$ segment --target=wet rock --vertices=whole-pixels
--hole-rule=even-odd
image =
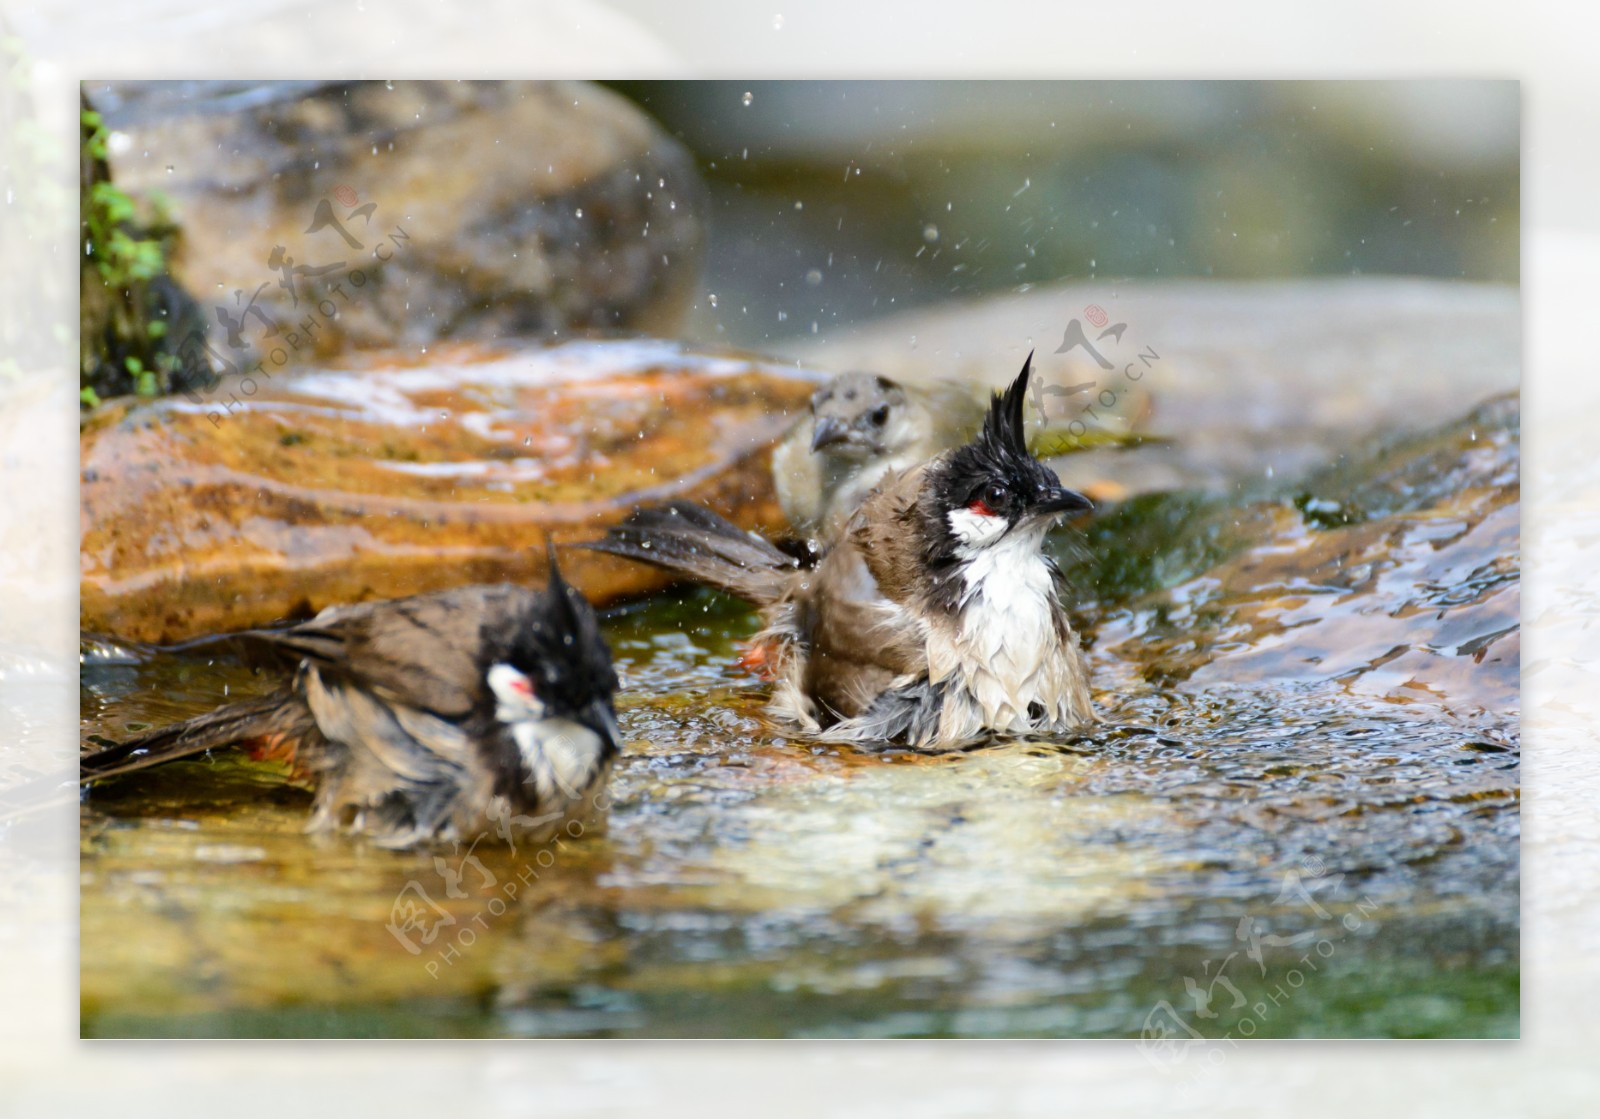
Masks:
[[[1107,614],[1094,639],[1112,678],[1208,688],[1263,680],[1331,684],[1353,696],[1437,706],[1469,723],[1515,734],[1520,692],[1520,412],[1516,396],[1493,399],[1457,421],[1429,433],[1371,444],[1275,495],[1239,506],[1193,504],[1193,498],[1158,499],[1118,511],[1091,531],[1087,558],[1078,570],[1080,586],[1098,591]],[[1139,536],[1119,531],[1138,521],[1163,530]],[[1098,567],[1114,574],[1096,589]],[[1137,555],[1130,569],[1121,555],[1131,548]]]
[[[113,129],[111,160],[115,181],[134,194],[163,194],[184,234],[173,272],[187,289],[210,301],[210,363],[224,373],[283,349],[297,356],[454,338],[488,340],[517,336],[555,336],[586,328],[628,329],[670,335],[697,285],[704,230],[704,192],[690,155],[624,99],[596,86],[567,82],[90,83],[90,94]]]
[[[638,502],[686,497],[707,503],[747,526],[776,530],[784,524],[770,485],[770,447],[807,402],[816,383],[788,368],[746,358],[697,355],[666,343],[613,341],[496,352],[462,345],[279,376],[269,381],[225,382],[215,394],[109,404],[90,416],[82,431],[81,623],[84,629],[132,640],[169,641],[305,615],[332,603],[390,597],[473,582],[543,582],[543,535],[562,543],[591,539]],[[664,586],[652,569],[581,550],[567,550],[562,561],[568,579],[600,603]]]
[[[1356,440],[1381,431],[1409,431],[1454,420],[1466,406],[1520,385],[1521,301],[1512,287],[1366,277],[1354,280],[1250,283],[1132,281],[1065,285],[900,314],[777,350],[821,368],[872,370],[899,379],[945,378],[999,386],[1013,376],[1031,349],[1041,392],[1063,391],[1041,398],[1053,418],[1090,427],[1108,420],[1162,438],[1133,450],[1091,451],[1060,462],[1064,478],[1081,485],[1111,479],[1128,494],[1195,488],[1229,489],[1243,480],[1283,479],[1320,467]]]

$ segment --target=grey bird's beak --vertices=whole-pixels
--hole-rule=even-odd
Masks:
[[[1037,515],[1059,515],[1089,511],[1093,509],[1093,503],[1081,493],[1059,486],[1040,490],[1030,507],[1029,513]]]
[[[816,420],[810,449],[815,452],[822,448],[844,440],[849,434],[849,425],[838,419],[830,416]]]
[[[622,748],[622,735],[611,707],[603,701],[596,700],[583,710],[583,721],[602,738],[611,749],[620,752]]]

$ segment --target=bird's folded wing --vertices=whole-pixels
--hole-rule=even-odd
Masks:
[[[468,587],[384,602],[329,609],[303,625],[274,636],[274,640],[314,662],[322,672],[355,683],[421,711],[458,719],[469,713],[484,693],[484,632],[487,624],[512,629],[534,609],[535,593],[512,585]]]
[[[898,477],[874,496],[819,565],[809,593],[798,613],[809,650],[807,690],[837,715],[847,718],[860,714],[885,690],[927,676],[927,633],[914,599],[913,573],[906,567],[915,562],[906,542],[916,539],[904,522],[906,501],[914,502],[922,471],[914,470]]]

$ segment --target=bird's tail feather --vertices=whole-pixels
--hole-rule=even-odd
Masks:
[[[761,606],[779,599],[799,562],[760,537],[745,531],[708,509],[687,501],[678,501],[636,509],[626,520],[610,529],[605,539],[586,543],[583,547],[644,562],[685,577],[724,589]]]
[[[311,729],[310,714],[296,697],[281,691],[260,698],[232,704],[182,722],[144,733],[80,758],[80,783],[148,768],[254,738],[277,734],[296,738]]]

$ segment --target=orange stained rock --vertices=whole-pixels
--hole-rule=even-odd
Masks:
[[[466,346],[431,347],[429,355],[365,356],[348,365],[289,372],[253,383],[225,382],[195,398],[111,402],[86,419],[81,434],[81,625],[86,631],[161,643],[305,616],[333,603],[399,596],[472,582],[544,581],[543,536],[562,544],[590,539],[638,503],[684,496],[710,505],[747,527],[773,529],[783,524],[770,484],[770,447],[808,401],[815,382],[789,368],[747,357],[695,354],[669,342],[594,340],[504,352]],[[562,553],[567,577],[598,603],[656,590],[664,579],[646,567],[573,548]]]

